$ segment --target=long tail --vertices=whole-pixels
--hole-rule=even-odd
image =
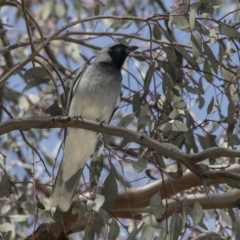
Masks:
[[[69,128],[66,135],[65,142],[64,151],[64,155],[56,178],[51,197],[51,206],[56,207],[58,206],[64,212],[68,210],[70,206],[72,201],[84,166],[86,162],[93,152],[95,148],[98,137],[96,133],[86,130]]]
[[[58,206],[63,212],[65,212],[69,210],[71,204],[74,197],[75,192],[77,188],[78,184],[82,171],[82,169],[79,169],[69,180],[65,181],[63,181],[63,172],[61,168],[60,166],[60,168],[57,175],[53,189],[51,197],[51,206],[56,207]]]

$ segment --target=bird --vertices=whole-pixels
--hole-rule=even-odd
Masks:
[[[84,119],[93,120],[100,119],[105,122],[110,122],[112,116],[118,105],[120,100],[122,76],[121,73],[121,68],[129,54],[137,49],[137,46],[127,46],[120,44],[110,44],[100,50],[92,64],[85,65],[78,70],[74,79],[68,96],[67,111],[68,116],[80,116]],[[70,207],[73,200],[84,165],[94,151],[99,137],[99,135],[92,131],[81,129],[67,128],[65,132],[64,143],[64,151],[63,156],[55,181],[51,195],[50,203],[51,207],[57,207],[63,212],[67,212]]]

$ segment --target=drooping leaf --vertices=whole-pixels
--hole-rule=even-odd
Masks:
[[[214,103],[214,97],[212,97],[211,101],[210,101],[208,106],[207,109],[207,114],[210,114],[212,111]]]
[[[27,215],[19,214],[15,214],[13,215],[8,215],[9,218],[14,221],[19,222],[24,222],[30,217]]]
[[[153,36],[156,40],[160,40],[161,38],[161,30],[160,30],[158,25],[154,24],[153,31]]]
[[[135,240],[136,235],[138,231],[138,229],[135,225],[132,229],[132,230],[129,235],[127,239],[125,240]]]
[[[115,202],[115,200],[118,194],[118,188],[115,176],[113,171],[110,171],[110,172],[104,182],[103,185],[104,186],[101,193],[105,198],[105,201],[102,207],[105,209],[111,209],[113,206]]]
[[[95,16],[99,15],[100,11],[100,4],[96,4],[96,6],[94,8],[94,14]]]
[[[108,239],[111,240],[109,239],[113,240],[116,240],[120,232],[120,229],[118,224],[116,220],[113,218],[111,222],[108,235]]]
[[[224,35],[231,38],[235,38],[240,39],[240,33],[234,28],[226,24],[220,24],[219,27],[219,32]]]
[[[47,224],[55,223],[55,221],[52,215],[51,216],[51,212],[48,210],[44,210],[46,211],[41,212],[40,216],[43,222]]]
[[[193,57],[195,60],[199,57],[202,52],[202,46],[201,39],[198,32],[194,31],[193,33],[192,31],[191,37],[192,45],[193,53]]]
[[[213,69],[216,74],[218,73],[218,64],[213,52],[212,51],[211,49],[206,42],[203,42],[203,46],[205,53],[207,56],[211,64],[212,69]]]
[[[155,230],[154,228],[147,224],[145,224],[142,230],[142,232],[140,240],[147,240],[152,239],[153,234]]]
[[[6,233],[4,237],[4,240],[11,240],[16,239],[16,227],[12,224],[5,222],[7,223],[4,223],[0,224],[0,232],[2,233]]]
[[[181,233],[182,219],[179,215],[174,213],[171,218],[170,227],[169,234],[170,232],[170,240],[178,240]]]
[[[181,132],[188,132],[189,130],[187,126],[185,124],[178,120],[174,120],[172,124],[172,131]]]
[[[204,69],[204,75],[206,79],[209,83],[212,83],[213,81],[213,76],[211,72],[211,67],[207,59],[204,64],[203,71]]]
[[[183,58],[185,58],[188,63],[195,69],[199,70],[199,67],[195,60],[191,57],[189,53],[182,47],[175,47],[175,48],[178,52],[182,54]]]
[[[150,205],[152,212],[156,219],[160,219],[165,212],[166,210],[163,204],[161,197],[159,193],[157,193],[151,197],[150,201]]]
[[[95,239],[95,235],[98,235],[101,231],[102,227],[103,229],[104,224],[103,217],[102,218],[102,213],[96,213],[93,219],[94,219],[94,221],[88,225],[87,226],[85,229],[85,234],[83,238],[83,240],[86,240]]]
[[[189,22],[187,18],[183,15],[181,15],[177,13],[174,11],[173,11],[170,13],[172,18],[172,22],[181,30],[185,31],[189,31]]]
[[[104,196],[100,194],[96,194],[95,201],[94,199],[95,205],[93,208],[93,209],[95,212],[99,212],[99,210],[103,205],[105,201],[105,197]]]
[[[141,107],[141,97],[140,93],[136,93],[133,97],[132,104],[133,109],[133,113],[135,113],[135,116],[138,117],[140,113]]]
[[[171,119],[175,119],[179,114],[178,110],[176,109],[174,109],[169,115],[170,120]]]
[[[157,222],[155,216],[152,214],[146,213],[142,213],[142,221],[146,223],[155,229],[159,229],[161,228],[161,224]]]
[[[195,10],[191,8],[190,9],[189,18],[189,22],[190,30],[193,31],[195,26]]]
[[[202,207],[198,201],[197,200],[194,204],[194,205],[191,212],[191,216],[193,220],[193,223],[196,225],[202,220],[204,215]]]
[[[9,178],[7,174],[5,172],[1,180],[0,185],[0,198],[4,198],[5,197],[9,198],[11,193],[11,183]]]
[[[140,172],[141,172],[146,168],[148,161],[143,155],[142,157],[141,157],[136,161],[134,161],[133,160],[132,165],[135,171],[139,173]]]
[[[117,125],[117,126],[125,128],[132,122],[135,116],[136,115],[132,113],[132,114],[127,115],[122,118]]]
[[[50,80],[51,79],[48,73],[44,68],[40,67],[35,67],[28,69],[24,74],[23,76],[25,80],[30,80],[27,84],[22,91],[24,92],[32,88],[40,85],[46,83],[48,83]]]
[[[137,125],[138,125],[138,129],[141,129],[146,127],[147,126],[151,126],[151,122],[152,123],[150,119],[149,112],[149,106],[147,103],[141,110],[140,114],[139,115]]]

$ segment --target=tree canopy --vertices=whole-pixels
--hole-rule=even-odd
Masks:
[[[50,0],[46,1],[2,0],[0,4],[0,156],[0,239],[69,239],[130,239],[170,239],[240,239],[240,184],[239,93],[240,59],[239,2],[222,0],[173,0],[169,1],[149,0],[112,1],[108,0],[76,1]],[[108,124],[66,115],[66,105],[70,84],[80,66],[91,63],[99,50],[111,42],[139,46],[138,50],[130,54],[122,70],[123,75],[121,101],[112,121]],[[65,214],[50,208],[49,201],[53,183],[64,151],[64,131],[65,127],[82,128],[102,134],[94,152],[84,169],[74,201],[69,211]]]

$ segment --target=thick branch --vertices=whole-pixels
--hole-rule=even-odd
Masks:
[[[7,133],[14,130],[28,130],[32,128],[59,128],[68,127],[81,128],[93,131],[116,136],[121,137],[146,147],[163,155],[173,159],[181,163],[197,175],[202,178],[206,178],[211,175],[212,179],[216,174],[218,178],[221,177],[226,177],[231,178],[236,180],[240,180],[240,175],[234,175],[234,174],[226,176],[224,171],[209,172],[203,171],[201,167],[195,163],[206,159],[210,157],[213,158],[217,158],[222,156],[235,157],[240,157],[240,151],[229,149],[214,147],[201,152],[196,154],[186,154],[182,152],[173,149],[167,146],[163,143],[157,141],[141,133],[137,132],[124,128],[109,125],[105,124],[99,124],[93,121],[87,120],[78,119],[69,117],[41,117],[37,118],[24,118],[9,120],[4,122],[0,124],[0,135]]]

